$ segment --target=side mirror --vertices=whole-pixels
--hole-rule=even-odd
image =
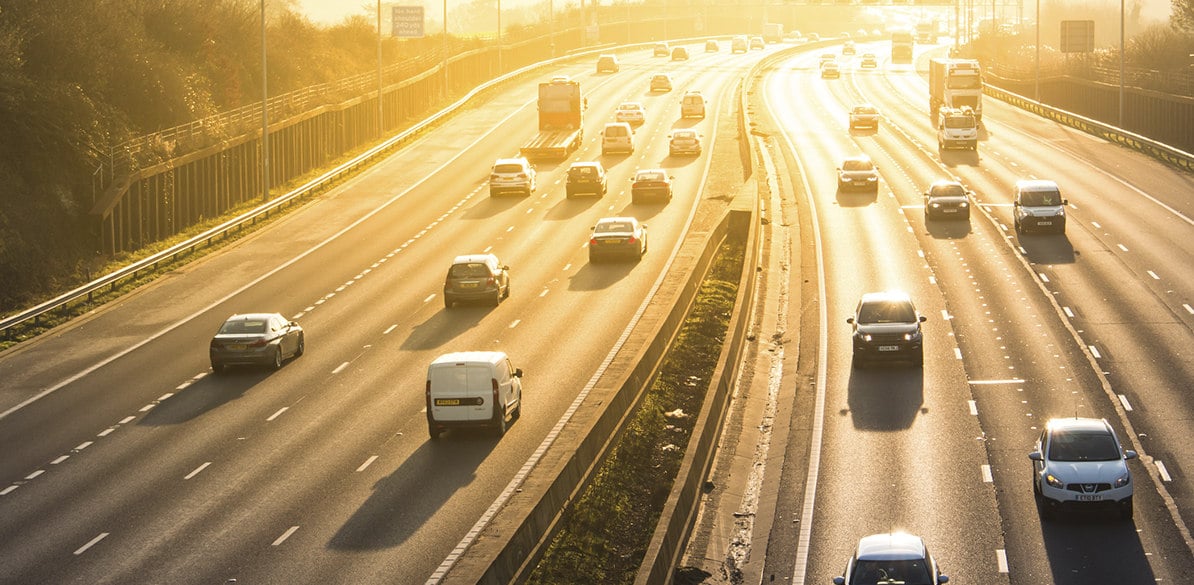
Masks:
[[[501,268],[503,270],[509,271],[509,266],[507,265],[502,265]]]
[[[849,324],[853,324],[855,320],[854,319],[853,317],[850,317],[846,319],[846,322]]]
[[[644,223],[645,224],[641,224],[641,226],[643,229],[647,229],[648,227],[648,225]]]
[[[520,378],[523,376],[523,370],[520,368],[516,368],[513,373],[514,376]]]
[[[833,583],[836,585],[844,585],[845,581],[844,577],[840,576],[837,576],[833,578]]]
[[[1068,204],[1068,199],[1062,199],[1061,204],[1063,206],[1069,205]]]
[[[298,325],[296,321],[290,321],[288,324],[288,326],[293,327],[298,327]]]
[[[921,315],[919,318],[919,322],[923,322],[922,323],[927,321],[927,316]]]
[[[1128,449],[1130,450],[1125,450],[1124,455],[1125,460],[1136,459],[1138,456],[1137,451]]]
[[[1013,207],[1020,207],[1020,205],[1021,205],[1019,201],[1014,201],[1013,203]]]
[[[944,584],[948,583],[949,579],[949,577],[945,575],[939,575],[937,580],[939,584]]]
[[[1037,451],[1032,451],[1028,456],[1029,459],[1033,461],[1043,461],[1043,456],[1041,452]]]

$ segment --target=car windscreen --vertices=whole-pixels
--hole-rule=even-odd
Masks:
[[[586,166],[580,166],[576,167],[569,168],[569,176],[573,178],[590,178],[596,176],[596,170],[594,167]]]
[[[690,131],[678,131],[673,134],[673,138],[676,139],[687,140],[691,140],[695,138],[696,134]]]
[[[917,320],[915,311],[911,305],[905,302],[883,301],[879,302],[871,302],[863,304],[859,311],[858,322],[874,324],[889,323],[911,323]]]
[[[1119,451],[1112,436],[1108,432],[1098,431],[1058,431],[1053,433],[1049,448],[1049,459],[1053,461],[1112,461],[1120,458]]]
[[[264,334],[267,330],[267,320],[237,320],[227,322],[221,327],[220,334]]]
[[[920,585],[933,585],[933,581],[926,563],[923,559],[909,560],[860,560],[856,562],[850,581],[851,585],[879,585],[883,584]]]
[[[655,182],[664,181],[664,175],[661,173],[639,173],[635,178],[635,182]]]
[[[489,269],[482,263],[462,263],[453,265],[449,272],[450,276],[454,278],[472,278],[485,277],[489,275]]]
[[[870,161],[862,160],[852,160],[854,159],[844,161],[843,166],[843,170],[850,171],[869,171],[873,169],[873,165]]]
[[[494,172],[497,173],[507,174],[520,173],[525,172],[522,166],[518,164],[500,164],[494,166]]]
[[[970,116],[951,116],[946,118],[945,122],[946,128],[976,128],[976,123],[974,117]]]
[[[622,233],[628,233],[633,231],[632,225],[628,222],[604,222],[598,224],[595,228],[594,232],[597,234]]]
[[[878,113],[876,109],[872,107],[857,107],[852,111],[856,114],[871,115]]]
[[[960,185],[951,184],[947,185],[941,185],[934,187],[931,191],[932,196],[943,197],[959,197],[965,195],[965,189]]]
[[[1047,190],[1039,191],[1026,191],[1021,194],[1021,204],[1027,206],[1054,206],[1062,204],[1060,195],[1057,191]]]

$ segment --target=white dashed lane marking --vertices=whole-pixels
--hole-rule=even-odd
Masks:
[[[394,324],[387,328],[383,333],[383,335],[387,335],[397,328],[397,324]]]
[[[106,532],[100,534],[72,553],[77,556],[82,554],[105,538],[110,534]]]
[[[349,362],[343,362],[343,363],[336,367],[332,372],[332,374],[338,374],[340,373],[349,366]]]
[[[1146,272],[1149,276],[1155,280],[1160,280],[1160,278],[1154,271],[1150,270]]]
[[[277,411],[269,417],[267,418],[267,422],[271,422],[277,418],[286,411],[288,410],[288,407],[282,407]]]
[[[1159,473],[1163,481],[1167,482],[1171,482],[1172,478],[1164,465],[1161,461],[1157,460],[1155,463]]]
[[[993,479],[991,470],[991,466],[988,464],[982,464],[981,467],[981,471],[982,479],[984,483],[993,483]]]
[[[378,459],[378,455],[373,455],[366,460],[361,466],[356,469],[356,472],[362,472]]]
[[[183,480],[188,480],[193,478],[204,470],[211,465],[211,462],[205,462],[194,470],[185,476]]]
[[[280,536],[272,543],[272,546],[279,546],[284,542],[299,529],[299,526],[292,526]]]
[[[975,400],[968,400],[968,406],[970,414],[974,416],[978,415],[977,405]]]
[[[1182,304],[1183,308],[1190,314],[1194,314],[1194,307],[1193,307],[1189,304]]]
[[[1125,411],[1131,412],[1133,409],[1127,398],[1124,394],[1118,394],[1118,397]]]
[[[997,549],[996,551],[998,571],[1005,574],[1008,573],[1008,565],[1006,553],[1005,549]]]
[[[1088,346],[1088,347],[1093,356],[1097,359],[1098,359],[1102,357],[1100,353],[1096,347],[1092,345]]]

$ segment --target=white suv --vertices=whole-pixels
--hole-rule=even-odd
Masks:
[[[1127,460],[1138,457],[1134,450],[1123,450],[1114,431],[1105,419],[1079,418],[1058,418],[1048,421],[1029,457],[1033,463],[1033,488],[1039,513],[1043,519],[1052,519],[1058,509],[1109,509],[1117,511],[1121,519],[1130,520],[1133,516],[1133,483]]]
[[[532,194],[536,187],[536,171],[525,157],[498,159],[493,166],[490,179],[490,196],[494,197],[509,192],[523,193],[528,196]]]

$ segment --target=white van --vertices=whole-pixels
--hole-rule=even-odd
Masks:
[[[602,155],[614,152],[634,153],[633,134],[633,130],[629,124],[625,122],[614,122],[606,124],[602,132]]]
[[[681,117],[684,118],[692,117],[705,118],[706,101],[702,94],[698,91],[694,90],[690,90],[681,98]]]
[[[499,437],[504,435],[508,423],[520,417],[522,392],[521,385],[522,370],[512,367],[507,354],[497,351],[470,351],[444,354],[433,361],[428,368],[425,398],[429,433],[432,440],[436,440],[444,430],[450,427],[491,427]]]

